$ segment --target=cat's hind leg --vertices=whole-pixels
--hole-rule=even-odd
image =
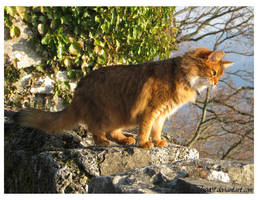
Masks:
[[[105,133],[106,132],[98,131],[94,131],[89,129],[89,132],[93,134],[93,138],[96,145],[103,146],[108,146],[110,143],[108,139],[106,138]]]
[[[109,141],[105,136],[93,135],[93,138],[96,145],[103,146],[107,146],[111,143]]]
[[[129,145],[134,144],[136,143],[135,139],[131,137],[127,137],[123,134],[122,134],[120,129],[117,129],[112,131],[108,133],[107,133],[110,138],[119,144],[125,145]]]

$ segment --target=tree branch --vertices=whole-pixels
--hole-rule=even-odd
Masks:
[[[209,87],[206,92],[206,96],[202,111],[202,115],[198,126],[193,138],[188,142],[187,146],[190,147],[196,142],[200,135],[201,131],[202,123],[205,121],[207,108],[208,104],[209,97],[210,91]]]

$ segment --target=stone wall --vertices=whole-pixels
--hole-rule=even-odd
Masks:
[[[10,38],[9,34],[9,30],[6,26],[4,29],[4,45],[5,63],[13,63],[15,60],[16,66],[20,73],[20,79],[14,83],[18,96],[14,95],[13,99],[19,99],[19,103],[23,105],[28,104],[33,104],[42,107],[47,106],[47,109],[53,111],[59,111],[64,109],[64,100],[55,94],[55,89],[58,83],[60,87],[67,89],[65,85],[66,81],[69,85],[69,91],[73,92],[77,85],[77,81],[68,79],[66,71],[59,71],[55,74],[47,75],[45,74],[35,73],[40,66],[45,64],[44,60],[44,56],[38,54],[35,48],[28,40],[33,34],[29,27],[25,23],[21,22],[16,22],[13,24],[19,28],[21,33],[19,37],[15,38]],[[26,73],[26,69],[31,67],[34,68],[31,73],[29,69]],[[48,103],[46,106],[45,102],[47,98],[45,97],[49,97]]]
[[[252,163],[247,163],[235,161],[227,161],[199,158],[199,153],[195,149],[171,144],[167,147],[144,150],[135,145],[133,146],[119,146],[114,144],[108,147],[99,147],[93,145],[91,135],[81,128],[62,135],[48,135],[37,130],[29,128],[22,128],[15,124],[11,117],[15,114],[10,111],[5,111],[5,118],[4,189],[5,193],[219,193],[253,193],[254,181],[254,167]]]

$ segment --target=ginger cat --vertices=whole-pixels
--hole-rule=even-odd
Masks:
[[[206,48],[198,48],[188,52],[181,57],[177,57],[166,60],[135,65],[122,65],[106,67],[93,71],[88,75],[80,80],[74,94],[72,102],[67,108],[59,112],[47,112],[34,109],[29,109],[21,110],[17,116],[18,123],[23,126],[27,126],[43,130],[48,133],[57,133],[65,129],[73,129],[78,123],[86,124],[89,132],[93,134],[94,141],[98,145],[109,145],[109,141],[106,137],[107,134],[111,139],[120,144],[128,145],[137,142],[131,137],[127,137],[122,134],[121,130],[138,125],[139,127],[138,143],[141,148],[152,148],[154,145],[160,147],[167,145],[167,141],[161,139],[161,133],[164,122],[170,116],[180,107],[189,102],[194,102],[198,93],[204,89],[218,84],[218,80],[223,74],[225,69],[234,63],[222,59],[224,55],[224,51],[212,51]],[[152,141],[149,140],[151,135]]]

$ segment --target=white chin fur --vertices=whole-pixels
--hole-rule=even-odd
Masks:
[[[213,85],[209,80],[208,78],[205,78],[197,76],[195,77],[190,79],[189,81],[191,85],[192,88],[200,93],[201,92],[208,87],[213,86]]]
[[[200,94],[205,88],[206,90],[207,86],[203,86],[197,89]]]

